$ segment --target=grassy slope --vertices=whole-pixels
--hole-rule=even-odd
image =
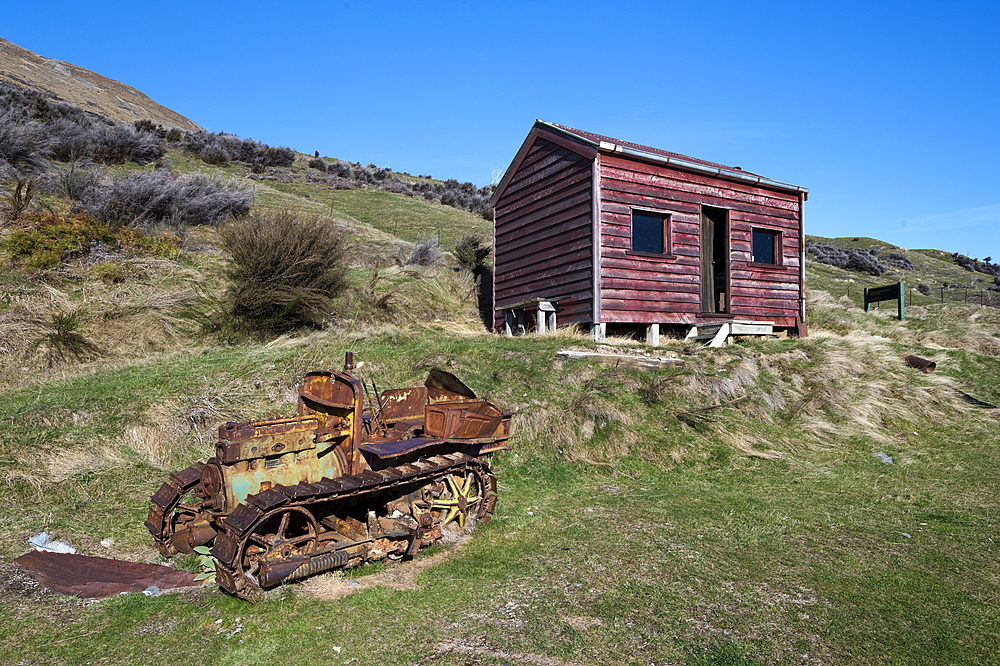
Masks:
[[[860,276],[809,263],[808,278],[813,294],[810,339],[746,343],[719,351],[684,349],[688,368],[653,376],[555,360],[557,348],[590,343],[573,337],[508,339],[400,324],[286,338],[272,344],[223,347],[165,335],[146,345],[123,346],[101,362],[44,369],[9,380],[0,400],[0,550],[7,559],[25,551],[25,538],[44,528],[91,554],[155,558],[143,526],[147,498],[168,471],[207,457],[218,422],[291,412],[295,384],[308,369],[338,367],[349,348],[381,386],[418,383],[431,365],[444,366],[519,415],[511,451],[495,460],[502,495],[497,517],[466,546],[419,575],[415,590],[378,585],[330,602],[314,597],[306,585],[288,585],[255,608],[208,588],[201,593],[150,598],[132,595],[89,605],[19,588],[6,566],[0,578],[0,663],[41,663],[338,663],[991,663],[1000,629],[1000,577],[995,573],[999,450],[994,412],[969,408],[954,396],[953,387],[1000,404],[997,311],[916,301],[905,324],[859,310]],[[213,252],[191,252],[188,265],[147,265],[143,279],[115,288],[49,276],[50,286],[4,271],[14,303],[36,303],[53,288],[72,302],[127,303],[183,285],[185,270],[213,283],[221,261]],[[370,242],[386,248],[397,223],[381,192],[336,192],[343,219],[365,229]],[[327,192],[298,183],[257,182],[259,202],[321,212]],[[473,215],[435,222],[440,208],[393,195],[408,217],[406,234],[434,225],[476,225]],[[898,362],[908,352],[937,359],[937,375],[918,375]],[[927,254],[926,277],[953,269]],[[211,246],[211,232],[197,232],[188,244]],[[706,414],[690,412],[735,398],[743,399]],[[893,456],[893,464],[880,463],[873,450]]]

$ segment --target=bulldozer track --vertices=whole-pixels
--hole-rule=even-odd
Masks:
[[[496,478],[485,461],[462,453],[450,453],[417,460],[394,467],[364,471],[359,474],[288,486],[279,485],[250,496],[222,521],[225,531],[218,534],[211,552],[216,561],[216,578],[222,588],[243,598],[253,601],[261,594],[262,584],[241,569],[241,562],[255,529],[276,511],[296,511],[315,515],[311,508],[338,503],[359,502],[383,493],[390,494],[409,488],[435,483],[457,474],[475,476],[480,494],[473,511],[467,513],[462,506],[462,521],[467,515],[483,524],[488,523],[495,508],[497,497]],[[369,535],[365,539],[336,543],[289,560],[288,572],[277,582],[289,581],[326,570],[341,568],[365,561],[359,550],[367,547],[379,535]],[[417,544],[410,552],[423,545],[423,532],[418,530],[409,537]],[[180,483],[166,495],[181,494],[186,483]],[[318,541],[319,534],[315,532],[309,539]],[[435,525],[445,522],[439,518]]]

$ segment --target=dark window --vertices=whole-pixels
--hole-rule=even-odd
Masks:
[[[657,254],[670,254],[669,215],[657,214],[632,210],[632,227],[631,248],[632,252],[639,252]]]
[[[754,263],[778,265],[780,257],[780,233],[761,229],[752,229],[752,262]]]

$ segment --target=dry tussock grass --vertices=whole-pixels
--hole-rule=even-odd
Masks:
[[[1000,309],[971,305],[912,306],[905,309],[908,322],[922,322],[938,326],[935,330],[925,331],[895,319],[895,308],[889,308],[865,313],[846,296],[835,299],[827,292],[807,290],[807,306],[809,310],[816,311],[821,309],[834,314],[837,332],[844,334],[854,330],[863,331],[870,335],[880,335],[902,344],[917,345],[934,349],[956,349],[1000,358],[1000,339],[996,334],[1000,326]]]
[[[127,426],[117,442],[123,446],[133,451],[146,463],[152,467],[165,471],[171,471],[172,467],[171,463],[174,453],[178,447],[175,444],[176,440],[172,439],[163,428],[146,426]]]
[[[40,282],[32,292],[18,295],[10,308],[0,314],[0,387],[12,388],[84,372],[90,367],[83,358],[60,357],[44,343],[55,317],[77,312],[81,326],[80,334],[86,342],[102,352],[103,362],[117,356],[139,356],[179,345],[186,341],[177,310],[197,297],[193,289],[133,283],[111,286],[96,283],[89,285],[81,301],[77,301],[65,292]]]
[[[485,330],[479,317],[477,287],[475,280],[469,272],[418,266],[380,268],[376,264],[367,281],[351,289],[338,305],[339,315],[336,328],[345,329],[362,329],[389,324],[396,327],[425,326],[462,332]]]
[[[584,370],[577,374],[572,383],[579,383],[580,389],[571,399],[565,408],[537,403],[515,404],[518,413],[513,422],[513,431],[518,440],[527,442],[527,450],[545,450],[571,461],[599,465],[609,464],[627,455],[638,441],[635,429],[637,415],[625,409],[611,397],[617,391],[637,391],[643,384],[633,374],[617,369],[608,369],[600,372],[589,373]],[[613,434],[607,437],[595,437],[601,430],[611,429]]]
[[[613,373],[590,367],[569,369],[563,376],[563,383],[574,391],[565,410],[549,405],[523,404],[515,421],[516,435],[527,447],[549,449],[568,459],[602,464],[629,453],[636,442],[633,428],[656,416],[631,413],[607,396],[616,391],[637,391],[648,406],[664,406],[678,417],[683,431],[695,436],[684,446],[673,445],[663,454],[678,462],[699,448],[698,442],[717,441],[745,455],[768,459],[809,451],[834,448],[857,437],[879,445],[897,440],[900,432],[913,430],[915,422],[957,423],[975,410],[959,398],[954,381],[941,374],[925,374],[908,367],[890,339],[856,330],[843,334],[814,329],[812,337],[793,348],[769,353],[737,346],[716,350],[698,349],[686,357],[685,372],[653,375],[642,381],[636,373]],[[613,437],[593,437],[599,428],[615,424]]]

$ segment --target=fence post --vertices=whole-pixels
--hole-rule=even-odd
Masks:
[[[900,321],[905,321],[905,286],[903,281],[899,281],[898,306],[898,317]]]

